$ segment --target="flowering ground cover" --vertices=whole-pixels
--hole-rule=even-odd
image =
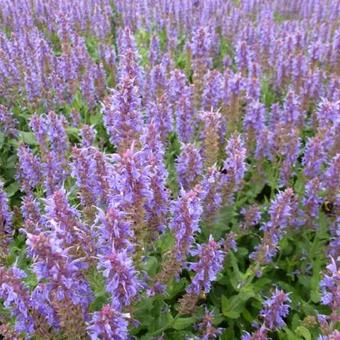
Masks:
[[[237,339],[340,340],[340,0],[0,0],[0,333],[3,339],[175,339]]]

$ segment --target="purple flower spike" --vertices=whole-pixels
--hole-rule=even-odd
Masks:
[[[22,143],[18,148],[19,167],[18,172],[18,178],[22,181],[23,190],[28,193],[38,185],[41,179],[41,162],[38,156],[35,156],[29,148]]]
[[[178,103],[175,114],[176,118],[176,126],[178,135],[181,142],[186,143],[191,142],[193,136],[195,123],[195,116],[193,108],[192,97],[192,87],[186,86],[183,91],[180,95],[178,99]]]
[[[93,127],[92,127],[88,125],[83,125],[80,132],[82,140],[82,147],[89,147],[93,145],[95,139],[96,133],[96,132]]]
[[[12,218],[13,214],[10,210],[7,196],[4,190],[4,185],[0,180],[0,226],[5,229],[1,231],[4,232],[11,232],[10,228],[12,224]]]
[[[201,186],[197,185],[190,192],[181,191],[181,196],[173,204],[171,209],[172,215],[172,220],[170,223],[170,229],[172,229],[176,238],[176,252],[178,261],[183,261],[190,250],[191,246],[194,241],[194,234],[199,231],[199,222],[202,212],[201,200],[202,192]]]
[[[340,186],[340,175],[339,177],[340,169],[340,153],[339,153],[333,157],[329,164],[328,168],[324,174],[323,183],[325,189],[330,197],[333,197],[338,190]]]
[[[3,249],[0,249],[0,255],[1,253],[6,252],[7,246],[12,234],[12,219],[13,215],[9,208],[8,199],[6,193],[5,194],[3,184],[0,179],[0,247]]]
[[[218,338],[218,336],[222,333],[224,329],[220,328],[217,328],[213,326],[214,313],[209,311],[206,308],[202,321],[199,323],[198,328],[200,332],[202,335],[202,340],[210,340]]]
[[[121,150],[125,149],[130,145],[131,141],[138,138],[142,131],[143,122],[141,115],[141,104],[138,92],[138,88],[134,85],[134,81],[129,78],[124,78],[120,84],[117,90],[112,90],[112,95],[106,98],[103,105],[104,123],[110,137],[110,141]]]
[[[46,211],[45,216],[51,226],[52,230],[56,233],[56,238],[64,240],[66,245],[70,245],[75,241],[77,232],[80,228],[80,224],[79,220],[80,214],[76,209],[69,204],[68,200],[67,195],[64,189],[59,189],[52,194],[46,201]]]
[[[260,137],[262,133],[265,128],[265,106],[258,101],[253,101],[248,104],[246,114],[243,123],[243,127],[247,137],[247,145],[251,145],[253,143],[259,144],[261,141]]]
[[[288,226],[296,224],[297,203],[296,198],[292,189],[288,187],[284,192],[280,192],[272,202],[269,211],[271,219],[260,228],[264,231],[263,239],[260,244],[256,247],[256,251],[250,255],[250,258],[257,261],[261,264],[270,263],[278,250],[278,245],[280,240],[285,233]]]
[[[181,153],[178,158],[176,167],[178,176],[179,184],[186,190],[190,190],[198,181],[203,172],[203,168],[202,159],[198,148],[197,148],[192,144],[183,144]]]
[[[284,318],[289,315],[289,305],[290,299],[287,293],[283,291],[276,288],[274,292],[271,297],[264,302],[264,308],[261,310],[260,315],[263,319],[265,327],[271,330],[279,329],[285,326]]]
[[[221,114],[217,112],[210,111],[208,112],[204,112],[200,117],[204,125],[203,128],[201,138],[203,145],[202,149],[204,157],[205,165],[208,166],[212,166],[218,161],[218,157],[221,141],[221,135],[222,119]]]
[[[18,132],[16,128],[17,124],[17,122],[12,113],[7,110],[7,108],[2,105],[0,105],[0,131],[5,133],[4,134],[10,137],[14,137],[17,136]]]
[[[110,252],[104,256],[100,256],[99,268],[103,270],[103,274],[106,280],[106,291],[111,294],[112,304],[113,307],[119,310],[124,306],[129,305],[137,295],[138,292],[141,288],[141,283],[138,279],[136,270],[131,259],[128,255],[126,250],[123,249],[118,252],[113,246]]]
[[[33,197],[29,195],[24,197],[22,202],[21,209],[24,220],[24,230],[27,232],[32,233],[36,233],[40,232],[43,227],[47,223],[44,223],[44,217],[41,215],[40,208],[38,201],[33,198]]]
[[[224,161],[223,168],[225,174],[222,178],[223,188],[225,199],[230,200],[233,193],[240,189],[242,182],[244,176],[246,171],[246,149],[244,146],[243,141],[240,135],[235,134],[230,138],[226,147],[226,160]]]
[[[109,340],[113,339],[120,340],[124,340],[128,338],[128,323],[122,314],[110,305],[104,305],[100,311],[93,313],[92,319],[90,325],[87,329],[90,336],[91,340],[100,340],[98,339]]]
[[[204,210],[204,218],[209,219],[213,217],[214,215],[222,205],[222,197],[221,182],[220,184],[221,178],[221,174],[214,165],[213,167],[209,168],[208,169],[206,174],[203,178],[201,182],[202,187],[204,194],[204,200],[202,205]]]
[[[321,168],[326,159],[325,144],[324,138],[321,136],[316,136],[316,137],[309,139],[306,146],[304,157],[302,161],[304,168],[304,174],[309,178],[317,177],[320,173]]]
[[[23,279],[27,276],[24,272],[17,268],[13,267],[7,270],[0,266],[0,296],[4,303],[5,308],[9,309],[11,313],[16,319],[15,325],[16,331],[20,333],[23,332],[30,335],[35,331],[35,324],[30,311],[32,307],[30,299],[30,293],[28,289],[23,285]]]
[[[126,250],[131,251],[133,247],[129,240],[133,239],[133,233],[131,223],[128,219],[127,214],[117,208],[109,207],[105,214],[103,210],[98,211],[96,222],[98,233],[98,253],[103,254],[109,254],[111,250],[112,246],[118,251],[126,249]]]
[[[57,327],[65,324],[68,332],[72,330],[76,331],[83,326],[88,313],[88,308],[93,299],[92,292],[88,283],[83,274],[83,270],[88,267],[83,261],[72,259],[67,250],[62,249],[58,239],[47,236],[43,232],[37,235],[27,234],[27,244],[30,254],[34,259],[33,272],[37,275],[38,283],[32,294],[32,301],[33,307],[39,311],[46,319],[51,326]],[[76,317],[69,321],[65,313],[67,309],[74,310]]]
[[[332,312],[331,318],[334,318],[334,321],[339,321],[340,317],[337,312],[340,307],[340,266],[334,258],[330,258],[330,262],[327,267],[327,271],[320,283],[321,291],[322,295],[321,300],[322,304],[327,305],[331,308]]]
[[[207,243],[197,246],[197,249],[191,251],[192,256],[198,256],[199,262],[190,264],[189,268],[196,273],[191,283],[187,289],[188,294],[199,294],[202,290],[206,293],[210,292],[211,286],[211,282],[216,280],[217,275],[221,270],[223,266],[224,254],[219,243],[216,242],[210,234],[209,240]]]

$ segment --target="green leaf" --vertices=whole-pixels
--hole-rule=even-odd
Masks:
[[[68,126],[66,129],[67,134],[77,138],[79,137],[79,129],[74,127]]]
[[[156,274],[158,269],[158,261],[156,257],[152,256],[149,256],[147,260],[145,264],[144,263],[144,268],[147,272],[148,274],[152,276]]]
[[[5,139],[5,137],[4,133],[0,132],[0,147],[2,147]]]
[[[238,300],[238,295],[234,296],[229,299],[224,296],[222,296],[222,314],[228,318],[235,319],[239,318],[241,313],[243,309],[244,303],[239,298]]]
[[[19,184],[18,182],[14,182],[12,183],[6,188],[7,196],[10,197],[14,196],[18,191],[19,189]]]
[[[174,298],[176,296],[184,290],[187,284],[187,280],[184,278],[183,277],[180,281],[174,280],[172,280],[168,286],[167,293],[167,298],[170,299]]]
[[[188,327],[194,323],[195,319],[192,317],[188,317],[190,318],[180,318],[175,320],[173,324],[173,328],[177,330],[182,330]]]
[[[19,136],[20,140],[24,142],[26,144],[34,146],[38,145],[38,143],[35,138],[33,133],[31,132],[20,131]]]
[[[173,317],[170,312],[161,312],[159,316],[159,317],[154,324],[155,324],[155,327],[153,331],[159,330],[162,329],[167,329],[173,322]]]
[[[242,280],[243,279],[243,275],[241,271],[239,269],[236,256],[231,252],[229,254],[229,259],[233,269],[233,278],[230,279],[231,282],[233,286],[236,290],[239,289],[239,284]]]
[[[227,317],[232,319],[236,319],[240,317],[240,315],[245,309],[245,305],[248,300],[253,297],[255,297],[255,292],[254,292],[252,287],[248,286],[247,287],[243,287],[240,291],[240,293],[228,299],[227,297],[223,296],[221,301],[222,303],[222,311],[223,315]]]
[[[300,326],[295,329],[295,333],[301,336],[306,340],[310,340],[312,339],[310,331],[305,327],[304,326]]]
[[[287,328],[284,329],[284,330],[286,334],[282,337],[280,337],[280,339],[295,340],[299,340],[302,338],[300,337],[293,332]]]
[[[94,114],[96,115],[91,115],[90,118],[90,124],[93,125],[97,125],[101,123],[102,121],[102,114]]]

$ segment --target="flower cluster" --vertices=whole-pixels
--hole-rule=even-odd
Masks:
[[[338,337],[339,312],[340,200],[340,0],[318,0],[184,0],[0,0],[0,339],[127,339],[242,338],[246,339]],[[276,288],[261,308],[258,302],[276,286],[284,287],[287,293]],[[290,302],[294,311],[289,318]]]

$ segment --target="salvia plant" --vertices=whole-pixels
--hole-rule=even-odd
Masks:
[[[340,340],[340,0],[0,0],[0,338],[9,340],[148,339],[217,339]]]

